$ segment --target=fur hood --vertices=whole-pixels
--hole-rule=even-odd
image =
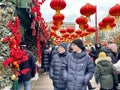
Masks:
[[[112,62],[111,61],[113,60],[109,57],[99,57],[101,58],[97,58],[95,61],[96,64],[100,61],[104,60]]]

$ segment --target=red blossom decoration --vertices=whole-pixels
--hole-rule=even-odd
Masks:
[[[6,67],[10,67],[14,74],[19,75],[20,75],[19,70],[19,68],[16,68],[13,64],[14,60],[15,62],[16,60],[17,64],[21,64],[21,63],[26,61],[27,59],[28,61],[28,55],[25,50],[21,50],[19,46],[20,42],[21,44],[21,39],[20,28],[19,30],[20,26],[20,19],[19,21],[18,17],[15,17],[13,21],[11,19],[8,23],[7,26],[13,34],[12,36],[6,37],[1,40],[3,42],[8,42],[9,43],[10,51],[10,56],[3,61],[2,64]]]

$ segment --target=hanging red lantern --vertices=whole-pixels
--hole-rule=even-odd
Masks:
[[[57,25],[58,30],[59,28],[63,23],[63,21],[56,22],[58,21],[53,21],[53,23],[56,27]]]
[[[113,22],[114,24],[115,18],[111,16],[106,16],[108,17],[103,18],[102,22],[106,25],[106,29],[108,30],[111,29],[111,26],[110,26]]]
[[[87,24],[85,24],[83,25],[84,29],[86,29],[90,26]]]
[[[76,23],[79,25],[87,24],[88,20],[86,17],[82,16],[81,16],[76,19]]]
[[[86,5],[82,6],[80,10],[80,12],[81,14],[86,16],[87,18],[91,17],[89,16],[93,14],[96,12],[96,7],[95,6],[90,4],[91,3],[86,3]]]
[[[71,40],[76,39],[74,38],[78,38],[77,37],[76,33],[72,33],[71,36]]]
[[[105,30],[106,26],[103,22],[99,22],[99,25],[98,23],[100,30]]]
[[[75,30],[76,34],[81,34],[83,32],[80,30],[76,30],[76,32]]]
[[[52,30],[56,31],[58,29],[57,26],[53,25],[51,27]]]
[[[60,13],[61,14],[55,14],[53,17],[53,21],[59,22],[57,21],[63,21],[64,19],[64,15]]]
[[[88,20],[86,17],[82,16],[81,16],[77,18],[76,21],[76,22],[79,26],[81,30],[84,30],[84,25],[87,24]]]
[[[71,27],[67,28],[67,32],[69,33],[73,33],[74,32],[74,28],[69,28]]]
[[[63,0],[52,0],[50,3],[50,7],[55,10],[57,11],[57,13],[61,12],[59,11],[65,8],[66,6],[66,2]]]
[[[67,41],[69,37],[69,35],[70,34],[66,33],[65,34],[64,33],[62,37],[66,39],[64,40]]]
[[[86,30],[86,31],[91,33],[96,32],[96,28],[92,27],[88,27]]]
[[[61,37],[68,38],[70,36],[68,35],[70,34],[66,33]]]
[[[84,37],[90,34],[89,32],[82,32],[80,36],[83,37]]]
[[[117,23],[119,21],[120,13],[120,5],[119,4],[115,4],[115,6],[111,7],[109,10],[109,14],[113,16],[115,16],[116,20]]]
[[[62,34],[66,33],[67,30],[65,29],[60,29],[60,33]]]
[[[50,32],[50,37],[55,37],[56,35],[57,34],[53,31]]]
[[[76,30],[75,32],[78,38],[81,36],[79,35],[83,32],[80,30]]]
[[[114,23],[115,19],[113,16],[108,16],[104,18],[103,18],[102,22],[107,25],[111,25],[109,24]]]

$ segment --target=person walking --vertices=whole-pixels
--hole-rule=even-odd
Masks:
[[[100,85],[100,90],[115,90],[117,89],[113,89],[115,84],[117,84],[117,80],[118,82],[117,77],[116,70],[111,61],[112,61],[110,57],[107,57],[105,52],[100,52],[98,56],[98,59],[97,57],[95,64],[96,62],[96,67],[95,72],[96,70],[95,74],[95,78],[97,85],[99,81]]]
[[[112,62],[114,65],[117,61],[117,45],[115,44],[109,44],[108,47],[105,52],[106,52],[107,56],[111,57],[112,61]]]
[[[90,56],[86,54],[85,47],[84,48],[82,40],[78,39],[74,39],[76,40],[73,40],[71,44],[72,52],[68,54],[67,53],[66,60],[64,60],[62,66],[63,80],[66,81],[67,85],[66,86],[66,90],[87,90],[87,85],[89,81],[93,76],[95,68]]]
[[[28,60],[26,60],[26,61],[21,63],[19,66],[20,70],[20,72],[22,72],[22,70],[27,69],[29,69],[26,73],[22,74],[24,73],[20,73],[20,75],[18,81],[18,90],[22,90],[22,85],[24,85],[24,90],[30,90],[30,83],[31,77],[32,79],[35,75],[36,69],[35,58],[32,52],[28,50],[26,50],[26,43],[24,42],[23,41],[20,45],[20,49],[23,50],[25,50],[28,55]]]
[[[65,58],[67,54],[67,44],[64,42],[63,42],[59,44],[58,47],[57,51],[55,55],[53,55],[50,66],[49,74],[51,79],[52,79],[54,88],[54,90],[67,90],[65,89],[66,87],[66,83],[67,82],[63,81],[62,76],[62,64],[65,59]]]
[[[48,44],[47,46],[46,44],[42,52],[42,63],[41,68],[45,69],[44,70],[44,74],[47,74],[48,70],[49,72],[50,60],[49,56],[50,58],[50,52]]]
[[[96,45],[93,47],[91,47],[89,55],[93,58],[94,63],[95,65],[95,61],[98,57],[98,54],[102,51],[101,46],[102,45],[98,42],[94,44]]]

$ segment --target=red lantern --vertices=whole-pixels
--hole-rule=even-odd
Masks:
[[[106,29],[109,30],[111,29],[111,26],[109,26],[113,23],[114,23],[115,18],[111,16],[106,16],[108,17],[103,18],[102,22],[106,25]]]
[[[87,16],[85,17],[90,17],[90,15],[94,14],[96,11],[96,7],[90,4],[91,3],[86,3],[86,6],[85,4],[82,8],[81,6],[80,12],[81,14]]]
[[[60,13],[61,14],[55,14],[53,17],[53,21],[59,22],[57,21],[63,21],[64,19],[64,15]]]
[[[118,21],[120,16],[120,5],[118,4],[116,4],[116,5],[111,8],[110,7],[109,14],[116,17],[116,21]]]
[[[87,24],[85,24],[83,25],[84,29],[86,29],[90,26]]]
[[[56,33],[52,31],[51,33],[50,31],[50,37],[55,37],[56,35]]]
[[[51,27],[52,30],[56,31],[58,29],[57,26],[53,25]]]
[[[102,22],[107,25],[111,25],[109,24],[114,23],[115,19],[115,18],[111,16],[106,16],[108,17],[103,18]]]
[[[83,33],[79,36],[84,37],[90,34],[88,33],[90,32],[81,32]]]
[[[66,2],[63,0],[52,0],[50,3],[50,7],[55,10],[59,13],[59,11],[65,8],[66,6]]]
[[[68,35],[70,34],[66,33],[61,37],[68,38],[70,36]]]
[[[81,34],[83,32],[80,30],[76,30],[76,32],[75,30],[76,34]]]
[[[86,31],[91,33],[96,32],[96,28],[90,27],[89,26],[86,30]]]
[[[98,24],[101,29],[102,30],[106,28],[106,25],[102,22],[101,22]]]
[[[71,35],[71,39],[73,39],[77,38],[77,37],[76,33],[72,33]]]
[[[78,17],[76,20],[77,25],[78,24],[80,29],[82,30],[86,29],[84,27],[85,24],[87,24],[88,20],[86,17],[82,16]]]
[[[72,33],[74,32],[74,28],[67,28],[67,32]]]
[[[81,36],[79,35],[83,32],[80,30],[76,30],[75,33],[76,33],[78,38]]]
[[[61,29],[60,32],[62,34],[66,33],[67,30],[65,29]]]
[[[82,25],[87,24],[88,20],[86,17],[82,16],[81,16],[76,19],[76,23],[79,25]]]
[[[53,21],[53,24],[59,28],[63,23],[62,21],[56,22],[58,21]]]

